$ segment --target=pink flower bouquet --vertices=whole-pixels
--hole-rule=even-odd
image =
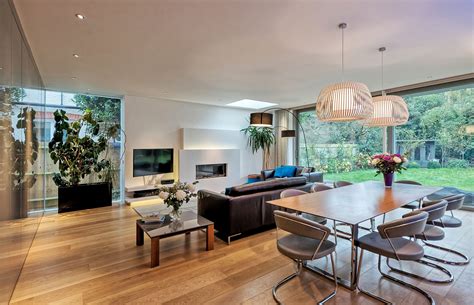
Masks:
[[[376,175],[383,173],[383,174],[392,173],[396,172],[401,173],[402,170],[406,170],[406,167],[403,166],[403,164],[408,162],[408,160],[405,156],[398,154],[393,154],[383,153],[385,154],[380,154],[372,156],[371,160],[369,161],[371,165],[375,167],[377,171]]]

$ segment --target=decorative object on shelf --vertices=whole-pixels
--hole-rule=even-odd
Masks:
[[[359,82],[343,81],[342,82],[330,85],[322,89],[318,98],[316,105],[316,112],[317,116],[320,121],[329,122],[350,121],[367,119],[372,115],[373,109],[373,104],[371,94],[368,88],[365,84]],[[348,25],[345,23],[340,23],[339,27],[342,33],[342,78],[344,78],[344,30]]]
[[[183,204],[189,202],[191,198],[196,197],[197,195],[195,186],[198,182],[196,181],[192,183],[186,183],[177,181],[171,186],[164,186],[160,187],[157,191],[159,196],[164,202],[167,206],[172,208],[172,211],[170,213],[170,217],[174,220],[180,220],[182,211],[180,209]]]
[[[393,183],[393,176],[395,172],[400,173],[407,168],[402,165],[408,162],[408,160],[405,156],[398,154],[391,154],[385,153],[383,154],[374,155],[369,162],[369,163],[376,168],[376,176],[382,173],[384,176],[385,188],[391,188]]]
[[[55,127],[53,137],[49,144],[49,150],[50,156],[54,163],[58,165],[59,173],[54,173],[53,180],[58,187],[58,212],[65,212],[112,205],[112,188],[111,163],[106,154],[109,140],[117,137],[120,130],[118,124],[113,124],[104,128],[93,117],[91,110],[87,109],[80,120],[70,123],[65,111],[59,110],[54,111]],[[81,180],[94,173],[98,174],[98,179],[104,181],[98,183],[80,184]],[[86,135],[81,134],[85,129]]]
[[[309,168],[309,158],[308,149],[305,132],[303,127],[300,121],[297,116],[291,111],[287,109],[278,107],[272,107],[261,112],[251,113],[250,118],[250,126],[246,128],[241,130],[247,135],[249,135],[249,139],[248,144],[252,149],[254,153],[259,150],[254,150],[250,142],[250,130],[257,128],[271,128],[273,139],[272,146],[275,140],[273,132],[273,114],[267,112],[274,110],[280,110],[288,112],[294,118],[303,134],[303,138],[305,145],[306,157],[307,161],[307,165]],[[296,137],[296,131],[294,130],[282,130],[281,137]],[[265,154],[264,157],[264,169],[270,168],[270,164],[267,162],[265,162]],[[269,150],[268,153],[269,156]]]
[[[381,127],[392,126],[396,126],[404,124],[408,121],[409,115],[408,109],[406,104],[403,98],[399,96],[391,95],[385,95],[384,86],[384,67],[383,54],[386,49],[385,47],[382,47],[378,49],[381,54],[381,85],[382,95],[373,98],[374,109],[371,117],[364,123],[366,126]]]

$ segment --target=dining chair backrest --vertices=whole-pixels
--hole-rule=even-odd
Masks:
[[[422,184],[416,181],[410,180],[399,180],[394,183],[406,184],[417,185],[422,185]]]
[[[312,193],[317,192],[333,189],[332,187],[327,185],[323,183],[314,183],[312,187],[311,186],[311,191]]]
[[[447,210],[450,211],[460,209],[463,205],[465,197],[465,194],[458,194],[454,195],[442,198],[448,202]]]
[[[338,181],[334,182],[334,187],[337,188],[351,185],[353,184],[352,182],[344,181]]]
[[[388,238],[394,238],[408,236],[412,236],[423,233],[427,222],[428,217],[428,213],[416,210],[413,215],[403,218],[384,223],[378,226],[378,231],[381,237],[385,239]]]
[[[428,222],[436,220],[442,218],[445,214],[448,203],[446,200],[442,199],[441,200],[433,201],[426,205],[422,208],[418,210],[405,214],[402,217],[404,218],[415,215],[420,211],[428,213],[428,218],[427,220]]]
[[[323,241],[327,238],[330,233],[330,229],[325,226],[305,218],[300,217],[283,211],[275,210],[274,213],[275,221],[277,228],[293,234]]]
[[[307,192],[301,190],[293,189],[287,189],[280,193],[280,198],[285,198],[297,196],[307,194]]]

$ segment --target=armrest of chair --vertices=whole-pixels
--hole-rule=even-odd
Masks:
[[[308,182],[323,182],[323,173],[321,172],[313,172],[309,173],[303,173],[302,176],[306,177]]]

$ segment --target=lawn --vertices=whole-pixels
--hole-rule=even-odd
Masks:
[[[474,168],[441,168],[437,169],[417,168],[410,168],[401,174],[396,174],[396,180],[414,180],[428,186],[438,186],[455,187],[465,191],[474,192]],[[332,181],[343,180],[354,182],[360,182],[370,180],[375,180],[382,181],[383,179],[382,175],[376,176],[375,178],[375,170],[359,170],[357,171],[342,173],[328,173],[324,174],[324,179]]]

